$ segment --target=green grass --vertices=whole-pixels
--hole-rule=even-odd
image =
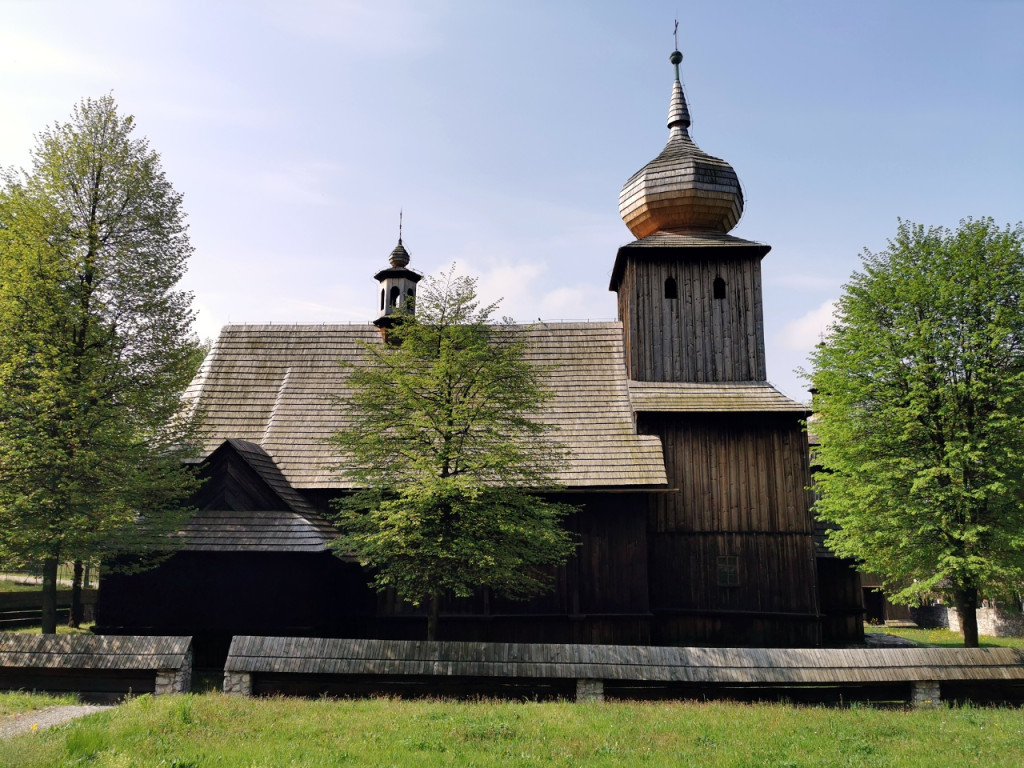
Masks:
[[[92,623],[87,623],[76,629],[58,623],[55,634],[62,635],[91,634]],[[41,634],[41,627],[25,627],[8,630],[5,631],[17,634]]]
[[[79,703],[77,698],[74,694],[60,695],[42,694],[19,692],[0,692],[0,718],[37,710],[50,706],[74,704]]]
[[[861,707],[849,709],[716,703],[613,703],[605,704],[403,701],[383,699],[352,700],[250,699],[210,694],[155,698],[142,696],[117,708],[49,731],[18,736],[3,743],[0,765],[23,768],[88,765],[97,768],[162,766],[182,768],[276,766],[402,766],[585,766],[589,767],[668,766],[801,768],[805,766],[857,766],[910,768],[941,765],[1001,767],[1024,765],[1024,709],[982,709],[890,710]]]
[[[924,647],[963,647],[963,636],[947,629],[923,629],[901,628],[878,626],[866,626],[864,631],[895,635],[908,639]],[[1024,638],[980,636],[979,641],[980,647],[1001,647],[1024,648]]]
[[[0,579],[0,592],[41,592],[41,586],[37,584],[28,584],[9,579]]]

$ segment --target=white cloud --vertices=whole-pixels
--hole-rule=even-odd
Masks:
[[[830,299],[815,309],[786,324],[777,335],[777,341],[783,347],[790,350],[806,352],[819,342],[826,329],[835,319],[836,300]]]

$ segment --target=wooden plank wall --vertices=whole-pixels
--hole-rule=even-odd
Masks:
[[[812,501],[805,436],[798,416],[789,414],[642,414],[638,418],[638,429],[646,434],[658,434],[662,440],[670,486],[679,489],[674,493],[653,495],[650,507],[649,530],[658,533],[699,532],[749,532],[811,534],[813,530],[810,508]]]
[[[629,378],[643,381],[723,382],[728,381],[762,381],[766,379],[760,258],[685,259],[660,257],[629,260],[618,289],[619,317],[622,322]],[[664,298],[664,283],[670,276],[677,282],[678,299]],[[726,298],[713,299],[713,283],[719,275],[725,282]]]
[[[442,632],[452,632],[451,636],[500,637],[496,632],[470,629],[473,623],[485,619],[495,626],[504,618],[516,619],[508,627],[513,636],[544,642],[588,641],[593,642],[642,642],[647,635],[645,622],[632,622],[629,617],[646,617],[649,609],[645,494],[567,494],[559,499],[581,506],[581,511],[566,523],[577,534],[580,544],[577,553],[565,566],[554,569],[555,584],[552,592],[524,601],[508,600],[481,590],[471,598],[448,598],[442,605]],[[424,616],[425,608],[412,606],[397,599],[393,594],[385,593],[378,596],[378,615],[383,618]],[[584,629],[578,626],[582,620],[588,625]]]
[[[658,616],[651,637],[657,643],[689,643],[693,642],[780,645],[817,644],[818,608],[815,562],[808,463],[802,427],[794,414],[640,414],[638,427],[644,432],[660,435],[665,449],[666,469],[675,492],[652,495],[649,505],[648,536],[651,611]],[[739,584],[725,586],[718,583],[719,556],[737,556]]]

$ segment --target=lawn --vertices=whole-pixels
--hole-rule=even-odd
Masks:
[[[56,628],[56,635],[92,634],[91,629],[93,625],[91,622],[83,624],[80,628],[72,628],[62,624],[58,624]],[[41,627],[35,626],[33,627],[26,627],[4,630],[4,631],[17,634],[41,634]]]
[[[864,631],[890,634],[908,639],[924,647],[963,647],[963,636],[947,629],[923,629],[901,628],[878,626],[866,626]],[[1024,648],[1024,638],[980,636],[979,641],[980,647],[1001,647]]]
[[[863,707],[831,708],[715,703],[612,703],[602,704],[404,701],[385,699],[344,700],[252,699],[207,694],[157,698],[142,696],[114,709],[50,731],[13,737],[0,749],[0,766],[22,768],[87,765],[101,768],[174,765],[179,768],[277,766],[399,766],[407,768],[422,766],[653,766],[750,767],[857,766],[911,768],[944,764],[996,767],[1024,765],[1024,709],[976,709],[897,710]]]
[[[78,704],[78,698],[74,694],[58,695],[41,694],[18,692],[0,692],[0,718],[40,709],[51,706],[74,704]]]
[[[24,583],[11,579],[0,578],[0,592],[41,592],[41,586],[37,584],[32,584]]]

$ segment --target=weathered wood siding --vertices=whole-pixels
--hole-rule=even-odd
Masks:
[[[649,614],[645,494],[569,494],[561,499],[581,506],[581,511],[565,522],[581,541],[576,553],[564,566],[554,569],[554,590],[526,601],[507,600],[482,590],[470,598],[449,598],[442,604],[439,631],[443,637],[482,640],[504,640],[524,642],[647,642]],[[422,637],[425,608],[402,602],[392,593],[379,594],[377,612],[386,636]],[[409,627],[407,636],[401,628],[402,618]]]
[[[712,259],[659,256],[628,260],[618,290],[619,317],[622,322],[629,379],[644,381],[723,382],[728,381],[762,381],[766,379],[760,260],[757,256]],[[665,283],[670,277],[676,282],[678,299],[665,298]],[[714,281],[721,276],[725,284],[725,298],[714,299]]]
[[[804,437],[797,416],[784,414],[661,414],[639,414],[638,429],[662,437],[672,492],[651,495],[648,507],[648,544],[651,611],[656,615],[654,642],[673,644],[693,642],[780,645],[817,643],[818,612],[813,527],[810,511],[809,474]],[[720,584],[719,557],[736,557],[737,584]]]
[[[676,492],[651,495],[649,528],[653,532],[755,532],[805,534],[809,537],[813,530],[810,508],[813,498],[808,488],[810,481],[805,437],[799,419],[794,415],[750,414],[639,414],[638,430],[661,436],[669,482]]]
[[[814,559],[813,547],[806,537],[787,535],[723,533],[719,534],[652,534],[650,543],[651,595],[652,610],[659,611],[745,612],[769,614],[816,614]],[[719,585],[717,559],[721,556],[737,557],[738,584],[726,586]]]

